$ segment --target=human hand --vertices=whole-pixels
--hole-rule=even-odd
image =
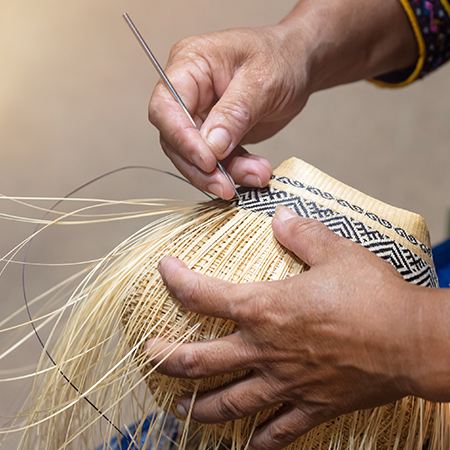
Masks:
[[[149,120],[160,130],[162,148],[180,172],[196,186],[226,199],[234,196],[234,191],[223,174],[216,167],[219,160],[238,184],[253,187],[263,187],[268,183],[272,170],[269,162],[261,157],[249,154],[240,144],[258,142],[272,136],[292,120],[304,107],[311,93],[322,89],[404,68],[414,64],[417,58],[417,45],[406,14],[398,0],[392,0],[371,4],[357,0],[301,0],[280,24],[268,27],[233,29],[182,40],[172,48],[166,69],[166,73],[200,129],[199,134],[161,81],[156,87],[149,105]]]
[[[180,172],[196,186],[224,198],[230,198],[235,194],[226,178],[216,167],[219,160],[237,184],[263,188],[268,182],[272,172],[271,164],[262,157],[248,153],[240,144],[260,141],[273,135],[288,123],[303,107],[309,95],[306,72],[303,66],[302,39],[288,40],[286,27],[274,27],[234,29],[186,39],[175,45],[172,49],[166,69],[166,73],[200,129],[199,134],[163,83],[158,83],[152,96],[149,107],[149,119],[160,131],[162,148]],[[298,54],[296,62],[291,57]]]
[[[206,423],[217,423],[246,417],[276,405],[284,404],[277,416],[257,430],[251,441],[251,449],[272,450],[281,449],[315,426],[344,413],[384,404],[412,393],[415,388],[413,380],[421,358],[417,353],[424,348],[419,344],[421,337],[414,333],[422,326],[419,317],[423,311],[418,305],[417,287],[406,283],[392,266],[362,247],[338,236],[316,221],[299,217],[286,208],[278,209],[273,221],[273,228],[276,238],[310,266],[309,271],[284,281],[236,284],[200,275],[188,269],[181,261],[171,258],[162,259],[159,268],[164,281],[173,294],[188,310],[206,315],[234,320],[239,326],[238,331],[230,336],[205,342],[182,344],[175,349],[172,344],[163,344],[163,350],[152,361],[160,372],[171,376],[197,379],[245,370],[251,371],[248,376],[216,391],[201,393],[196,397],[192,410],[192,419]],[[190,397],[183,397],[179,403],[179,412],[189,411]]]

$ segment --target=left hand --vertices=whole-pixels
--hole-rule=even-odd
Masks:
[[[245,370],[251,371],[248,376],[225,387],[198,395],[192,410],[192,419],[205,423],[218,423],[246,417],[280,403],[284,405],[275,417],[257,430],[252,439],[250,449],[277,450],[283,448],[317,425],[345,413],[384,404],[412,393],[414,366],[417,362],[414,336],[417,317],[411,304],[411,290],[418,288],[406,283],[392,266],[362,247],[333,233],[317,221],[299,217],[286,208],[279,208],[272,222],[276,239],[310,266],[309,271],[283,281],[235,284],[201,275],[189,269],[178,259],[166,258],[160,262],[159,270],[166,284],[175,297],[189,310],[206,315],[235,320],[239,325],[238,331],[230,336],[205,342],[181,344],[174,352],[170,344],[151,364],[160,364],[156,370],[171,376],[196,379]],[[178,411],[189,411],[190,397],[185,397],[179,400]]]

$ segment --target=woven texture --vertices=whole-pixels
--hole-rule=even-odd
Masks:
[[[123,320],[126,337],[131,346],[143,341],[143,336],[164,337],[174,342],[185,342],[213,339],[235,332],[236,324],[225,320],[201,316],[185,311],[164,286],[156,270],[157,261],[164,256],[177,256],[191,268],[201,273],[237,283],[286,279],[308,269],[303,262],[280,246],[273,236],[271,228],[271,218],[277,205],[281,204],[287,206],[303,216],[318,219],[336,233],[362,245],[393,265],[407,281],[425,286],[437,287],[437,279],[431,255],[429,235],[424,221],[420,216],[385,204],[367,196],[341,183],[298,159],[289,159],[276,170],[267,189],[241,189],[242,203],[230,205],[219,200],[200,205],[181,221],[175,217],[168,219],[177,224],[175,233],[150,237],[158,242],[151,259],[141,266],[138,280],[125,293]],[[420,399],[406,398],[395,403],[371,410],[357,412],[340,417],[316,428],[290,445],[289,450],[314,449],[421,449],[430,442],[438,406]],[[145,366],[142,372],[158,406],[175,414],[176,400],[186,392],[198,392],[218,387],[244,375],[239,373],[202,380],[185,380],[172,378],[153,372],[148,376],[151,366]],[[221,425],[190,424],[191,430],[203,436],[203,448],[218,448],[220,442],[229,443],[230,448],[243,449],[256,426],[272,415],[276,408],[250,418]]]

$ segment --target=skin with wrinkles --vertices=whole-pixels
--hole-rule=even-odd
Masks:
[[[194,184],[223,198],[231,198],[234,192],[224,176],[215,168],[220,160],[237,184],[260,187],[267,185],[272,170],[270,163],[262,157],[249,154],[240,144],[259,142],[273,135],[284,127],[302,110],[311,94],[321,89],[402,68],[414,63],[417,53],[415,41],[406,16],[397,0],[387,0],[376,7],[352,0],[336,2],[329,0],[303,0],[279,25],[265,27],[233,29],[185,39],[176,44],[171,51],[165,71],[200,128],[200,136],[161,82],[155,87],[149,106],[149,119],[160,131],[162,148],[180,172]]]
[[[251,442],[251,449],[280,450],[315,426],[343,413],[384,404],[409,394],[433,401],[450,401],[450,369],[447,362],[450,351],[450,304],[448,291],[428,289],[407,284],[391,266],[360,246],[337,236],[317,222],[293,216],[283,208],[277,210],[273,223],[274,237],[312,267],[309,271],[284,281],[236,285],[200,275],[188,269],[178,259],[164,258],[158,267],[168,288],[187,309],[203,314],[235,320],[240,329],[230,336],[207,342],[184,344],[169,356],[164,353],[151,363],[159,365],[157,370],[175,377],[200,378],[241,370],[251,370],[249,376],[217,391],[201,393],[194,402],[192,417],[199,422],[216,423],[248,416],[276,404],[284,404],[278,415],[258,429]],[[199,135],[160,82],[155,89],[149,107],[149,118],[160,131],[163,150],[182,174],[199,187],[226,199],[232,197],[234,191],[215,166],[219,160],[238,184],[261,187],[268,183],[272,170],[268,161],[245,150],[242,143],[261,141],[278,132],[301,111],[312,93],[333,86],[414,66],[418,53],[413,31],[398,0],[367,3],[356,0],[302,0],[280,24],[270,27],[229,30],[183,40],[171,52],[166,71],[200,128]],[[186,413],[190,398],[182,398],[179,405],[180,414]]]
[[[250,155],[240,144],[244,142],[254,142],[271,136],[288,123],[301,109],[306,101],[303,87],[295,90],[291,88],[298,85],[293,72],[286,71],[289,61],[288,51],[284,56],[286,63],[273,65],[273,49],[283,45],[281,36],[267,27],[255,30],[230,30],[217,33],[212,37],[200,37],[192,41],[182,41],[174,47],[170,56],[175,62],[165,70],[174,85],[185,94],[181,94],[189,110],[194,112],[194,119],[201,128],[201,137],[188,122],[171,133],[166,113],[172,102],[165,87],[159,83],[154,93],[149,112],[150,119],[161,131],[161,143],[165,152],[180,171],[198,186],[222,197],[230,198],[234,193],[224,180],[224,176],[215,168],[218,160],[222,161],[237,184],[262,187],[268,183],[272,170],[268,161],[256,155]],[[208,140],[210,130],[207,123],[211,121],[211,112],[220,97],[221,115],[214,128],[233,130],[234,136],[225,137],[219,134],[221,145],[216,145]],[[227,47],[232,35],[241,46],[230,51]],[[185,122],[179,111],[175,110],[171,119],[180,123]],[[268,91],[272,94],[271,100],[259,93]],[[212,38],[215,42],[214,50],[208,50]],[[209,57],[216,61],[214,68],[208,62]],[[261,113],[267,117],[256,123]],[[168,108],[161,108],[161,102],[168,103]],[[228,101],[229,89],[233,89],[232,96]],[[177,69],[187,64],[187,71]],[[182,154],[174,149],[184,148]],[[234,61],[230,65],[229,56]],[[245,132],[245,127],[251,128]],[[210,188],[216,186],[216,190]]]
[[[177,259],[165,258],[160,262],[159,269],[167,286],[184,307],[194,312],[237,321],[240,330],[228,337],[206,342],[184,344],[174,351],[170,343],[151,363],[158,364],[158,371],[174,377],[201,378],[248,369],[252,370],[249,376],[217,391],[204,393],[196,397],[192,413],[193,420],[206,423],[219,423],[252,415],[259,411],[281,403],[286,404],[278,416],[255,433],[251,449],[281,449],[316,425],[342,414],[387,403],[407,395],[423,393],[418,381],[428,384],[425,397],[434,400],[446,390],[445,384],[449,381],[448,373],[440,379],[440,387],[433,384],[418,362],[429,358],[422,352],[423,346],[410,331],[421,327],[423,315],[428,311],[423,301],[424,290],[433,293],[427,301],[436,302],[445,311],[440,292],[406,283],[392,266],[357,244],[336,235],[319,222],[298,217],[290,209],[279,207],[272,224],[276,238],[311,267],[310,271],[283,281],[235,284],[195,273]],[[179,412],[186,415],[190,405],[190,397],[180,399]],[[433,351],[442,357],[445,345]]]

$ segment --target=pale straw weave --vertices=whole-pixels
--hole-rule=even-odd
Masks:
[[[241,205],[214,200],[171,215],[147,227],[112,252],[73,297],[82,299],[73,312],[55,354],[64,371],[115,423],[122,424],[121,410],[127,398],[131,398],[136,423],[134,439],[140,443],[139,426],[148,414],[165,417],[167,411],[176,415],[176,401],[183,393],[210,390],[246,374],[240,373],[196,381],[172,378],[158,374],[148,363],[144,345],[149,338],[162,337],[176,343],[212,339],[227,335],[236,330],[236,324],[230,321],[202,316],[185,311],[164,285],[157,270],[158,261],[164,256],[175,256],[200,273],[237,283],[286,279],[307,270],[305,264],[278,243],[272,233],[271,218],[278,204],[286,205],[301,215],[318,219],[335,232],[364,246],[395,266],[407,281],[436,288],[437,282],[431,254],[429,236],[424,220],[415,214],[384,204],[341,183],[302,161],[292,158],[276,169],[267,189],[241,189],[242,201]],[[291,445],[289,450],[441,450],[450,448],[449,425],[449,405],[439,405],[415,398],[405,398],[395,403],[342,416],[317,427]],[[55,374],[44,383],[36,410],[53,412],[63,405],[75,405],[40,430],[41,436],[49,430],[53,433],[52,445],[57,449],[77,433],[84,435],[100,421],[96,412],[75,394],[59,374]],[[256,426],[274,414],[276,408],[246,419],[217,425],[196,424],[191,420],[180,422],[174,447],[199,450],[224,448],[244,450]],[[155,420],[149,443],[156,448],[164,442],[163,424]],[[108,433],[102,433],[105,443],[114,432],[110,426]],[[149,352],[156,354],[159,350],[156,345]],[[172,448],[173,442],[167,442],[167,448]]]
[[[243,202],[239,207],[232,207],[217,201],[200,206],[192,218],[171,237],[161,238],[160,251],[155,260],[165,255],[177,256],[198,272],[238,283],[266,280],[279,280],[294,276],[307,269],[303,263],[280,246],[273,237],[270,222],[276,205],[283,204],[292,208],[302,215],[319,219],[336,232],[362,244],[389,261],[408,279],[419,284],[436,287],[437,282],[431,256],[429,235],[424,220],[417,215],[379,202],[339,182],[300,160],[294,158],[285,162],[276,170],[267,190],[242,190]],[[289,449],[320,449],[325,448],[348,449],[420,449],[427,443],[440,419],[439,407],[419,399],[406,398],[394,404],[343,416],[318,427],[291,445]],[[149,329],[155,326],[152,336],[163,336],[178,340],[187,333],[190,341],[212,339],[232,333],[237,328],[234,323],[217,319],[201,317],[184,311],[162,284],[154,266],[150,266],[147,273],[143,273],[127,300],[128,308],[124,315],[125,328],[137,331],[129,337],[132,343],[140,340],[139,327],[129,325],[129,319],[142,324],[142,329]],[[213,389],[245,374],[241,373],[197,381],[174,379],[154,373],[146,379],[150,390],[159,394],[163,391],[162,399],[154,397],[158,404],[168,406],[175,415],[175,400],[184,393]],[[265,411],[257,417],[220,425],[200,425],[206,442],[223,435],[225,442],[233,441],[237,448],[243,448],[254,427],[268,418],[275,411]],[[173,402],[166,404],[166,392],[173,396]],[[148,302],[157,306],[148,313]],[[436,449],[442,447],[433,440]]]

